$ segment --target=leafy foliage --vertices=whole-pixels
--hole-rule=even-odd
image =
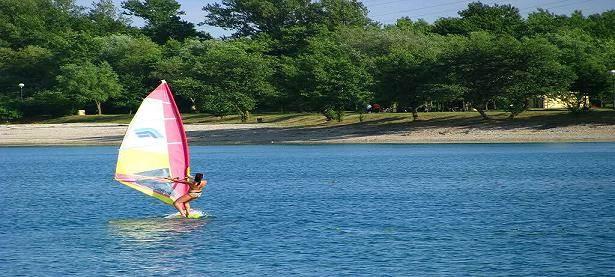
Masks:
[[[386,34],[390,37],[387,39],[391,42],[383,52],[388,53],[377,58],[375,63],[375,76],[377,81],[375,88],[379,102],[398,106],[399,110],[408,109],[413,113],[414,120],[418,118],[417,110],[430,101],[446,101],[456,97],[456,94],[447,93],[440,87],[434,85],[437,81],[437,61],[443,50],[446,42],[445,38],[437,35],[427,35],[416,32],[401,25],[400,28],[387,30]]]
[[[0,121],[4,122],[13,120],[18,119],[22,117],[22,114],[19,108],[19,105],[16,99],[6,96],[0,96]]]
[[[177,94],[178,105],[185,111],[211,113],[221,117],[237,113],[245,122],[251,112],[288,111],[320,112],[329,120],[343,120],[345,110],[363,111],[367,104],[382,106],[384,110],[410,110],[416,120],[419,111],[432,109],[451,110],[474,108],[486,118],[486,108],[508,111],[511,118],[526,110],[531,99],[546,97],[567,100],[574,112],[591,109],[586,99],[593,105],[612,103],[614,78],[606,72],[615,68],[615,10],[587,16],[578,11],[564,16],[539,9],[523,19],[517,8],[510,5],[471,3],[455,17],[437,19],[433,24],[420,19],[402,17],[393,24],[384,26],[371,20],[365,6],[358,0],[221,0],[202,8],[206,13],[203,23],[235,32],[230,38],[214,39],[180,17],[184,14],[177,0],[126,0],[119,9],[111,0],[96,0],[92,8],[79,7],[73,0],[2,0],[0,5],[0,117],[4,120],[13,120],[22,116],[63,115],[79,108],[96,106],[98,112],[133,112],[147,93],[163,79],[167,79]],[[141,17],[146,24],[140,28],[132,26],[126,15]],[[24,101],[19,100],[19,83],[24,83]]]
[[[607,62],[604,55],[608,53],[597,47],[597,41],[585,32],[579,29],[565,30],[548,36],[549,40],[555,44],[561,50],[559,60],[563,64],[575,74],[569,88],[576,100],[576,104],[569,107],[572,111],[578,111],[584,108],[590,108],[585,106],[583,97],[597,98],[601,92],[608,90],[609,86],[609,80]],[[567,91],[560,95],[567,98],[571,93]]]
[[[182,41],[187,38],[196,37],[208,37],[208,35],[197,32],[193,23],[181,20],[180,16],[186,13],[180,10],[180,4],[175,0],[143,0],[128,0],[123,3],[123,7],[128,10],[127,14],[137,16],[142,18],[146,21],[146,25],[142,31],[154,41],[158,43],[163,43],[170,39]]]
[[[495,4],[492,6],[478,2],[474,2],[469,4],[467,8],[459,12],[460,18],[446,18],[440,19],[435,22],[433,31],[440,34],[454,34],[467,35],[472,32],[485,31],[494,34],[506,34],[516,37],[520,37],[524,32],[525,25],[520,14],[518,9],[510,5],[501,5]]]
[[[58,82],[58,88],[67,93],[70,99],[78,103],[84,103],[88,101],[93,101],[97,107],[98,115],[102,114],[101,104],[110,98],[117,95],[121,92],[122,88],[118,81],[117,75],[106,61],[98,65],[87,62],[83,64],[69,64],[61,67],[61,75],[57,76]]]
[[[543,39],[525,39],[520,41],[510,36],[498,36],[483,32],[471,33],[465,43],[446,54],[446,63],[451,66],[451,79],[454,84],[460,84],[464,89],[463,97],[465,101],[471,102],[473,107],[486,119],[488,118],[484,111],[488,104],[496,100],[503,100],[512,117],[527,109],[531,98],[556,92],[566,91],[572,77],[570,72],[558,62],[556,48]]]
[[[225,43],[217,41],[200,41],[192,40],[187,42],[181,50],[179,56],[162,61],[156,74],[162,78],[173,81],[177,92],[188,99],[199,110],[210,112],[219,116],[235,113],[240,115],[243,121],[247,120],[250,112],[254,110],[258,100],[264,98],[275,90],[269,82],[273,72],[270,65],[270,61],[249,41],[235,41],[231,43]]]
[[[315,38],[310,41],[307,51],[296,58],[287,73],[286,78],[292,83],[298,83],[303,85],[296,87],[296,95],[290,94],[292,98],[298,99],[297,105],[303,109],[320,111],[329,119],[331,119],[329,109],[339,114],[337,118],[341,119],[342,112],[347,109],[356,110],[369,100],[371,94],[368,89],[373,81],[364,64],[362,54],[333,38]]]
[[[323,25],[332,30],[339,26],[365,26],[371,22],[367,17],[367,10],[363,4],[355,0],[324,0],[320,1],[298,0],[224,0],[219,3],[209,4],[203,8],[208,13],[204,23],[236,31],[232,37],[246,37],[265,34],[275,39],[279,39],[288,34],[288,30],[295,30],[300,29],[306,31],[313,25]]]

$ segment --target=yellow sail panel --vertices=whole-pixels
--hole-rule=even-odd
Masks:
[[[116,173],[128,175],[135,175],[135,173],[144,172],[154,169],[165,168],[169,168],[169,159],[167,153],[159,153],[137,149],[126,149],[119,152],[118,161],[116,169]],[[147,159],[142,158],[147,156]]]

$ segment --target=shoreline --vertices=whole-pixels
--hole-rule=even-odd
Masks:
[[[356,125],[305,127],[283,127],[268,123],[261,124],[186,124],[185,128],[190,145],[247,145],[292,144],[304,145],[317,144],[463,144],[474,143],[478,144],[499,143],[559,143],[582,142],[615,142],[615,125],[601,124],[584,124],[543,128],[528,126],[493,126],[477,125],[455,126],[429,126],[417,124],[405,124],[392,126]],[[61,124],[32,124],[0,125],[0,147],[37,146],[120,146],[128,124],[101,123],[63,123]]]
[[[476,144],[474,145],[489,144],[570,144],[597,143],[615,143],[615,141],[595,141],[529,141],[525,142],[521,141],[501,142],[451,142],[416,142],[374,143],[357,143],[353,142],[343,143],[330,143],[326,142],[304,143],[287,143],[285,142],[269,144],[259,143],[243,143],[239,144],[225,143],[214,143],[208,144],[190,143],[190,146],[256,146],[275,145],[298,146],[308,146],[331,145],[453,145],[457,144],[461,145]],[[73,144],[0,144],[0,148],[29,148],[62,147],[68,148],[71,147],[108,147],[115,146],[119,148],[121,145],[109,144],[78,144]]]

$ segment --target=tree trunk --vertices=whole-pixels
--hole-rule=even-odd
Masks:
[[[521,110],[513,110],[511,113],[508,117],[508,119],[513,119],[518,115],[524,111],[526,111],[529,107],[530,104],[529,99],[525,99],[523,106]]]
[[[240,114],[241,122],[243,123],[247,122],[248,118],[249,120],[249,115],[250,115],[249,111],[241,111]]]
[[[342,122],[343,121],[344,113],[343,109],[336,109],[335,112],[335,117],[338,122]]]
[[[419,117],[418,112],[418,108],[420,107],[413,107],[412,110],[413,121],[419,120],[418,119]]]
[[[190,97],[191,105],[192,103],[191,107],[191,111],[193,112],[196,111],[196,106],[195,99],[192,97]]]
[[[483,109],[482,108],[478,108],[478,106],[476,109],[483,118],[483,119],[487,120],[491,120],[490,119]]]
[[[102,115],[101,102],[97,101],[95,101],[97,107],[98,115]]]

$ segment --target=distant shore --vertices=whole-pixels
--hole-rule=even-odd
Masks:
[[[187,124],[186,129],[190,145],[239,144],[275,144],[279,143],[304,144],[367,143],[500,143],[575,142],[615,142],[615,125],[593,124],[585,124],[565,126],[437,126],[405,124],[390,126],[369,126],[357,125],[302,127],[286,127],[266,123],[262,124]],[[0,125],[0,146],[72,145],[120,145],[128,124],[102,123],[65,123],[63,124],[32,124]]]

